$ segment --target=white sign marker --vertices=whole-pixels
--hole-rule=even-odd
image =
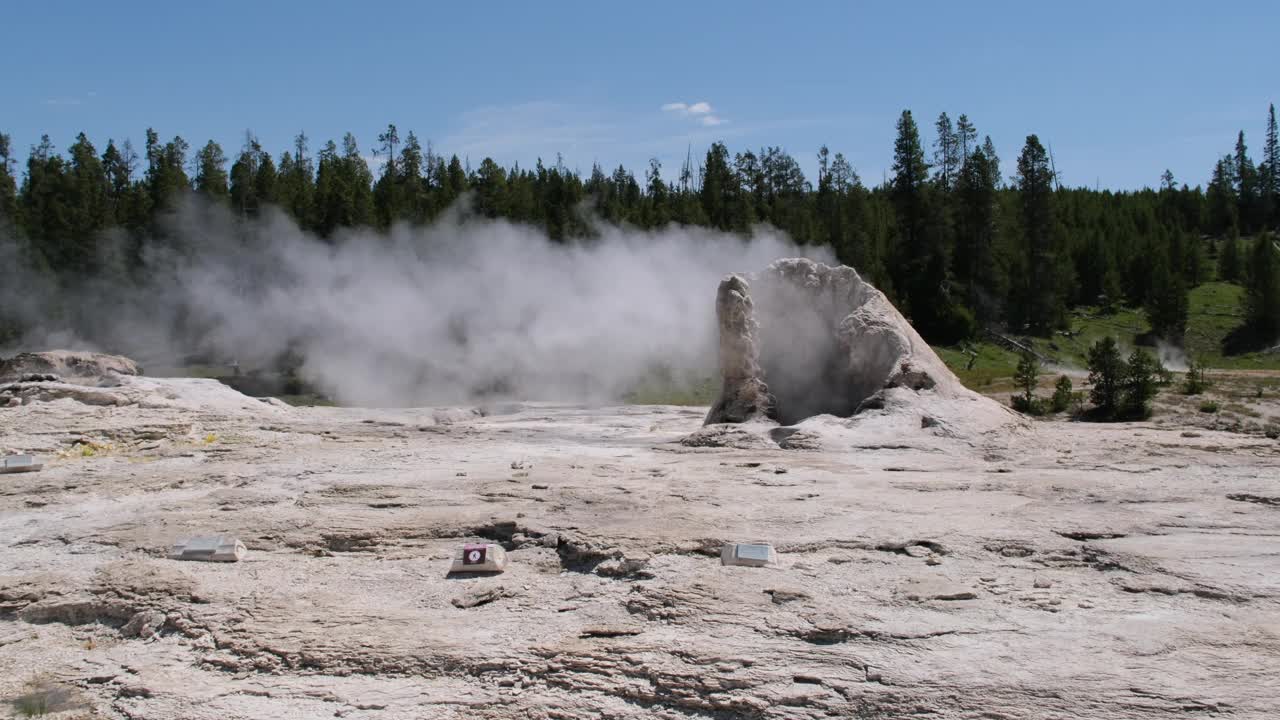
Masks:
[[[723,546],[721,557],[722,565],[733,565],[753,567],[776,567],[778,563],[777,554],[772,545],[768,543],[727,543]]]
[[[12,473],[33,472],[40,471],[43,467],[43,463],[38,463],[32,455],[14,455],[14,456],[3,457],[3,461],[0,465],[0,473]]]
[[[202,536],[182,539],[174,543],[170,548],[169,555],[170,559],[217,562],[237,562],[243,558],[246,553],[246,547],[237,538],[226,536]]]

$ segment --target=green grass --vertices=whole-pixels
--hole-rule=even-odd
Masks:
[[[216,379],[231,375],[233,370],[228,366],[208,365],[190,365],[186,366],[146,368],[146,374],[158,377],[170,377]]]
[[[649,405],[705,406],[714,402],[721,388],[717,378],[707,377],[690,384],[666,384],[652,380],[642,383],[626,394],[623,399],[626,404]]]
[[[979,391],[991,389],[1002,379],[1012,378],[1018,362],[1018,355],[999,346],[988,343],[975,343],[969,347],[978,355],[971,368],[969,366],[971,356],[960,348],[948,347],[934,347],[935,351],[966,386]]]

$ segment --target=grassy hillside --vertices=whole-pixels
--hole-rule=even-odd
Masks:
[[[1185,355],[1211,368],[1238,370],[1263,370],[1280,371],[1280,353],[1252,353],[1225,357],[1222,352],[1222,340],[1244,320],[1244,290],[1240,286],[1222,282],[1210,282],[1197,287],[1190,292],[1188,326],[1184,349]],[[1030,342],[1038,352],[1065,368],[1085,369],[1087,349],[1103,336],[1114,335],[1124,348],[1133,348],[1137,337],[1151,330],[1142,310],[1127,309],[1105,316],[1095,308],[1084,308],[1072,313],[1070,330],[1051,339],[1034,339]],[[989,342],[981,342],[962,348],[937,348],[939,354],[970,388],[989,389],[998,379],[1012,377],[1018,358],[1017,354]],[[966,349],[979,354],[971,369]]]

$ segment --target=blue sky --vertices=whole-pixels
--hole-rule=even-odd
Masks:
[[[1007,175],[1027,133],[1050,143],[1065,184],[1123,188],[1154,185],[1167,166],[1181,182],[1205,183],[1216,158],[1232,149],[1236,131],[1244,129],[1257,160],[1268,104],[1280,100],[1280,3],[1270,2],[796,2],[394,2],[45,2],[10,3],[0,11],[0,67],[5,67],[0,123],[22,154],[46,132],[62,150],[84,129],[101,150],[109,137],[141,145],[145,127],[186,138],[194,149],[212,137],[233,156],[249,128],[277,155],[302,128],[317,146],[352,130],[368,155],[388,121],[446,153],[526,164],[561,153],[570,167],[625,164],[640,176],[650,156],[662,160],[666,178],[674,177],[689,145],[700,154],[712,140],[724,140],[732,152],[769,145],[783,146],[812,174],[820,144],[845,153],[868,185],[880,182],[890,163],[895,118],[909,107],[931,143],[937,113],[967,114],[997,145]]]

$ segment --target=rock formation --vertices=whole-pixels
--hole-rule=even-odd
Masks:
[[[764,373],[759,364],[759,325],[756,319],[747,284],[741,277],[732,274],[720,284],[717,295],[716,309],[720,332],[719,358],[723,385],[720,396],[710,410],[705,423],[742,423],[757,417],[774,417],[774,401],[764,380]]]
[[[99,353],[58,350],[38,353],[25,352],[8,359],[0,359],[0,382],[15,382],[24,380],[31,376],[55,375],[54,380],[60,379],[79,384],[97,384],[111,380],[116,376],[136,376],[142,373],[137,363],[126,357]]]
[[[150,409],[167,408],[197,411],[215,410],[254,415],[275,415],[289,407],[275,398],[250,398],[214,379],[143,377],[137,363],[127,357],[97,353],[56,350],[36,353],[21,353],[9,359],[0,359],[0,411],[68,399],[85,406],[112,407],[136,406]]]
[[[971,395],[885,296],[848,267],[832,267],[807,259],[787,259],[774,262],[762,273],[747,276],[729,275],[720,285],[717,298],[720,339],[721,394],[705,420],[706,424],[740,423],[756,419],[775,419],[787,426],[816,415],[852,416],[865,409],[882,408],[890,397],[885,392],[899,387],[940,397]]]

